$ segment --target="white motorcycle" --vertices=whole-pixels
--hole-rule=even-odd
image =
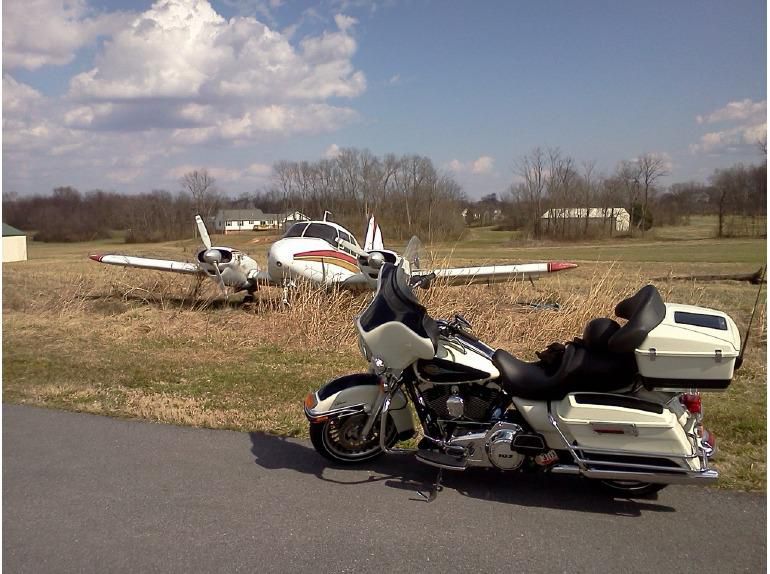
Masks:
[[[449,321],[434,321],[413,293],[409,275],[400,267],[385,263],[380,272],[376,295],[356,321],[361,351],[370,362],[370,373],[337,377],[306,397],[305,406],[313,445],[320,454],[336,463],[358,463],[395,450],[395,443],[415,436],[411,403],[422,426],[423,437],[414,453],[417,460],[440,469],[428,500],[433,500],[440,487],[442,469],[461,471],[471,467],[497,468],[504,471],[525,470],[585,476],[631,496],[654,492],[670,484],[707,484],[717,481],[719,473],[708,465],[715,452],[715,439],[702,425],[701,391],[725,391],[742,359],[740,335],[734,321],[727,314],[707,308],[664,303],[656,288],[649,284],[616,306],[615,314],[626,321],[623,327],[610,318],[595,318],[586,325],[582,337],[564,345],[551,344],[537,362],[523,362],[504,350],[491,348],[469,333],[470,326],[460,315]],[[430,281],[429,277],[417,278],[417,283]]]

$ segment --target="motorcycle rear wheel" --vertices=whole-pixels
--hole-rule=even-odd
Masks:
[[[646,496],[658,492],[667,486],[666,484],[652,483],[632,481],[612,480],[605,480],[600,482],[607,489],[615,493],[631,497],[638,496]]]
[[[361,413],[339,418],[330,419],[321,423],[311,423],[309,429],[311,441],[317,452],[331,461],[347,464],[352,464],[371,460],[383,454],[383,450],[380,446],[380,418],[377,419],[368,437],[361,438],[360,434],[366,422],[368,415]],[[386,439],[385,443],[389,448],[397,442],[397,432],[392,420],[388,417],[386,428]]]

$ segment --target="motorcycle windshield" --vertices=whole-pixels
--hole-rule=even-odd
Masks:
[[[438,329],[435,322],[427,313],[426,309],[419,301],[409,285],[409,277],[402,267],[391,264],[385,262],[380,271],[377,291],[372,301],[359,318],[360,327],[366,332],[370,332],[375,328],[388,322],[400,322],[421,337],[428,338],[432,341],[435,349],[437,342]]]

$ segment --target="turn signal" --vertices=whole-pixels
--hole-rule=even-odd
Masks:
[[[305,399],[304,404],[305,408],[309,410],[313,409],[317,404],[317,402],[316,397],[314,392],[310,392]]]
[[[684,394],[680,397],[680,401],[689,412],[693,414],[701,414],[702,410],[701,396],[696,393],[692,394]]]

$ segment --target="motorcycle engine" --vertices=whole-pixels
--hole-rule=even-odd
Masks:
[[[486,449],[489,460],[494,466],[502,470],[515,470],[525,461],[526,455],[511,449],[516,436],[523,432],[522,427],[516,424],[510,423],[498,423],[492,430],[487,438],[486,445]]]
[[[501,388],[496,383],[490,382],[484,384],[474,383],[452,384],[439,384],[428,382],[422,382],[416,386],[430,409],[435,412],[438,418],[442,420],[464,420],[478,422],[484,422],[488,420],[492,410],[500,398]]]

